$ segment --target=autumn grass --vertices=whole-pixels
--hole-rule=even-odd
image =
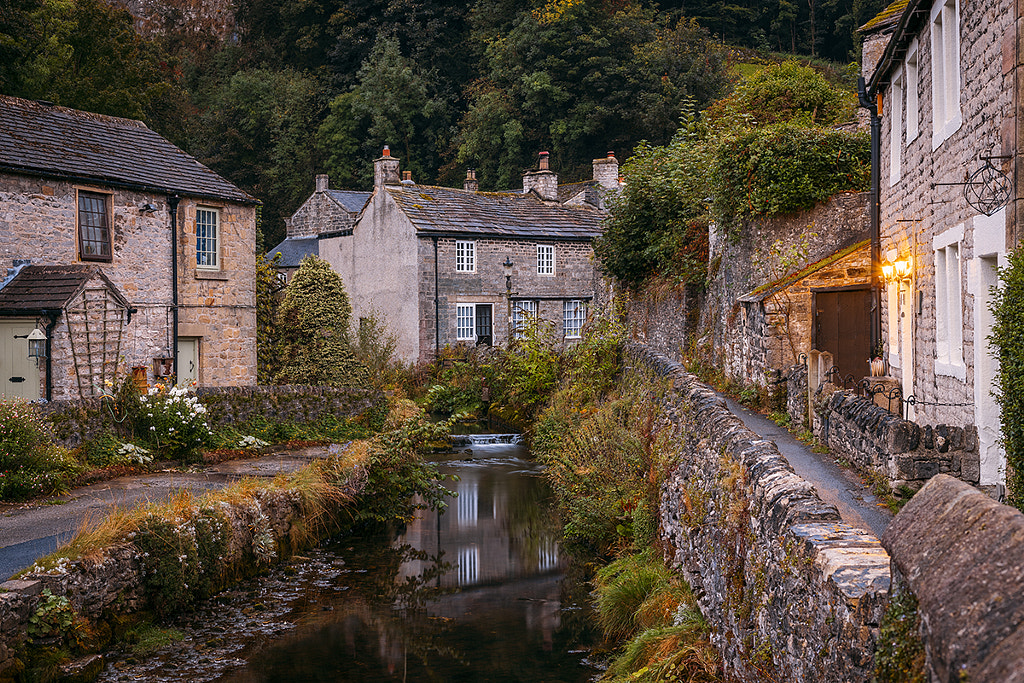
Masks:
[[[367,442],[355,442],[336,456],[315,460],[298,471],[279,475],[270,480],[253,477],[244,478],[223,489],[197,495],[190,489],[181,490],[166,501],[132,508],[114,507],[101,519],[87,517],[71,540],[54,552],[37,561],[35,566],[26,571],[51,570],[69,561],[100,561],[109,549],[129,542],[144,520],[155,517],[174,523],[191,520],[202,510],[220,507],[223,503],[233,507],[252,505],[260,495],[285,493],[296,497],[302,512],[299,537],[293,539],[293,552],[299,546],[312,542],[330,528],[334,512],[352,501],[354,496],[348,485],[358,478],[360,469],[368,462],[369,452]]]
[[[643,552],[618,559],[599,570],[594,580],[598,621],[607,638],[618,640],[629,639],[611,663],[603,679],[614,682],[637,681],[680,681],[699,683],[719,681],[720,660],[708,637],[709,628],[698,608],[688,585],[668,568],[651,548]]]

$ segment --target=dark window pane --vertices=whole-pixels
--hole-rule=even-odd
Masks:
[[[107,204],[109,197],[105,195],[83,192],[79,192],[78,201],[79,247],[81,259],[86,260],[109,260],[111,256],[111,239]]]

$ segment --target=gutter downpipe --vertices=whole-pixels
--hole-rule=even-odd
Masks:
[[[46,377],[45,396],[47,402],[52,401],[52,390],[53,386],[52,377],[52,333],[57,323],[60,312],[46,310],[41,313],[49,319],[49,321],[45,328],[46,343],[45,350],[46,359],[45,366]]]
[[[433,235],[434,267],[434,285],[435,321],[435,359],[439,356],[440,340],[439,292],[438,255],[438,237]]]
[[[172,342],[171,350],[172,362],[175,378],[175,384],[177,383],[178,369],[178,332],[179,328],[178,309],[178,283],[177,272],[178,268],[177,249],[177,211],[180,200],[179,195],[169,195],[167,199],[171,222],[171,242],[172,252],[171,256],[172,274]]]
[[[871,278],[872,300],[871,335],[871,354],[878,347],[881,337],[881,289],[879,285],[879,277],[881,265],[880,228],[880,141],[881,125],[877,102],[869,97],[864,78],[861,76],[858,81],[858,97],[860,106],[868,111],[870,118],[871,152],[871,180],[869,218],[871,247]]]

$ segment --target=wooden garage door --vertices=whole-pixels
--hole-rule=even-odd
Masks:
[[[870,361],[871,293],[870,289],[814,292],[815,304],[814,349],[830,352],[843,377],[851,373],[857,380],[870,375]]]
[[[0,321],[0,396],[7,398],[22,398],[35,401],[40,398],[40,374],[35,360],[28,357],[28,341],[26,337],[36,326],[33,320],[22,321]]]

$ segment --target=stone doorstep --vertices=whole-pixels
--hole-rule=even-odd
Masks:
[[[43,585],[41,581],[10,580],[0,584],[0,592],[7,592],[30,596],[39,595],[43,589]]]

